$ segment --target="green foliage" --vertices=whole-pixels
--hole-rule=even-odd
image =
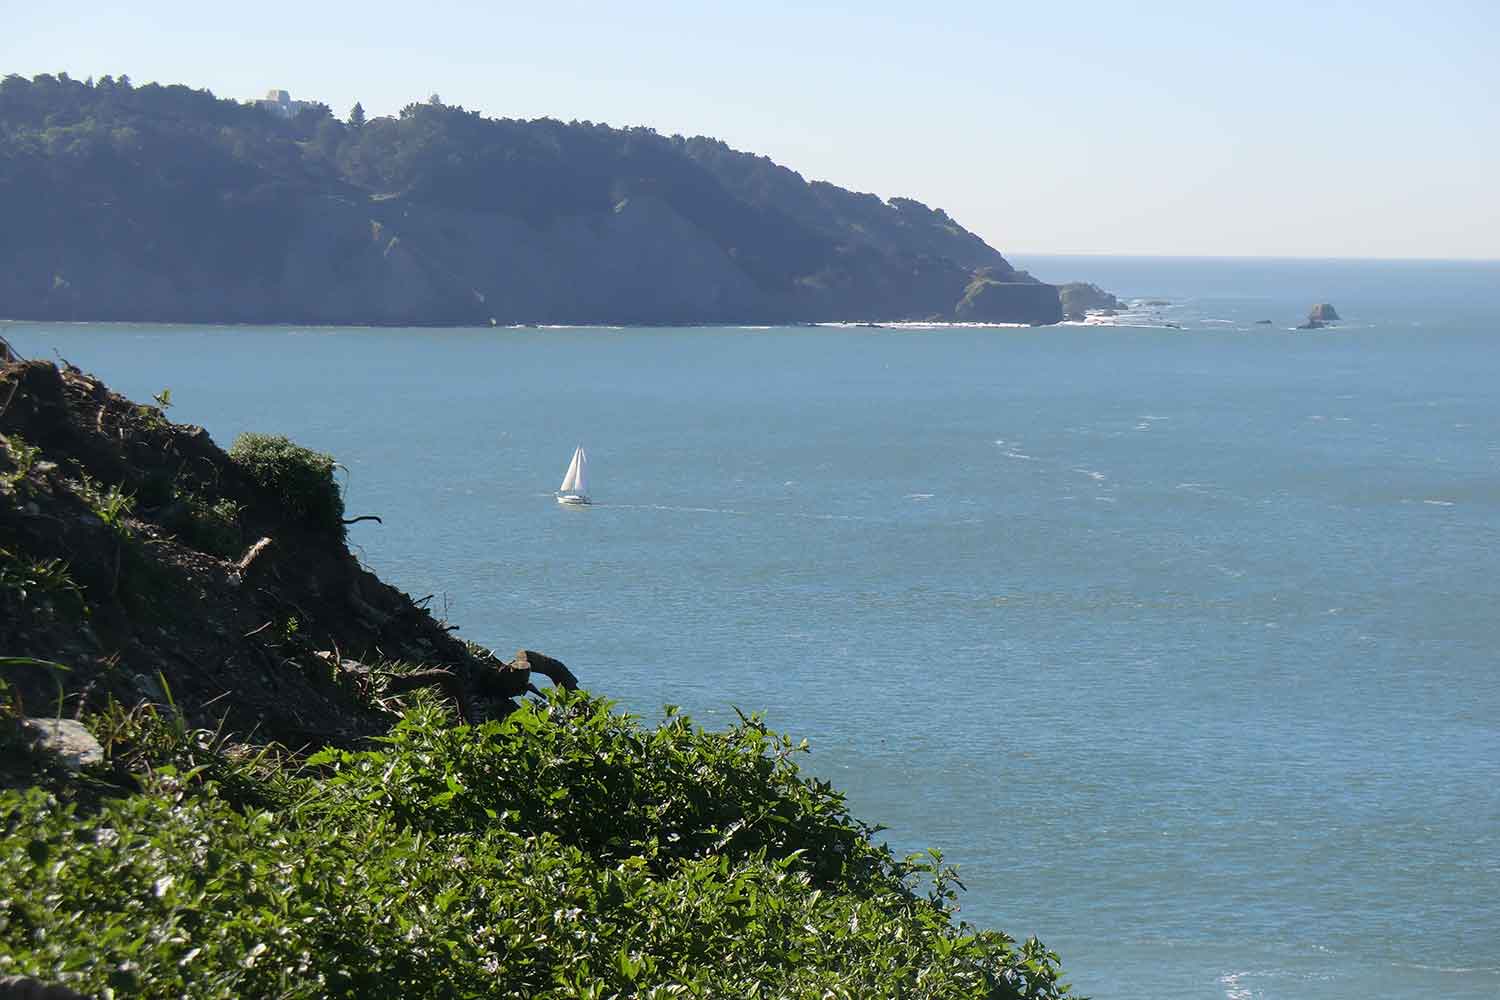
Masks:
[[[128,537],[128,530],[124,523],[124,518],[133,512],[135,501],[133,496],[124,492],[119,484],[112,484],[107,488],[97,480],[85,474],[79,481],[78,494],[101,521],[123,539]]]
[[[38,560],[0,547],[0,610],[8,615],[61,613],[74,621],[88,616],[89,608],[82,591],[71,576],[66,562],[57,558]]]
[[[141,405],[137,406],[136,410],[147,430],[156,433],[163,433],[171,428],[165,414],[172,404],[170,388],[165,388],[152,396],[157,406]]]
[[[10,467],[8,471],[0,472],[0,485],[7,491],[18,491],[22,490],[41,453],[41,449],[28,443],[17,435],[0,435],[0,452]]]
[[[334,475],[335,463],[332,457],[295,444],[284,436],[244,433],[237,437],[228,454],[258,486],[277,497],[284,509],[316,528],[342,536],[343,500]]]
[[[243,547],[243,535],[239,520],[242,509],[238,503],[230,499],[209,500],[193,492],[179,491],[176,498],[183,506],[181,515],[172,525],[173,530],[188,544],[200,551],[228,559],[238,557]]]
[[[151,745],[142,792],[83,813],[38,790],[0,792],[0,957],[0,974],[36,974],[86,991],[161,997],[769,997],[1055,998],[1064,995],[1055,958],[1040,945],[952,922],[953,875],[936,856],[898,861],[849,816],[836,792],[800,776],[789,758],[798,748],[750,719],[722,734],[703,733],[675,714],[653,732],[608,711],[608,705],[580,693],[524,709],[504,722],[450,729],[441,713],[416,709],[374,752],[325,752],[298,769],[283,758],[232,758],[223,744],[146,713],[115,725],[128,742]]]

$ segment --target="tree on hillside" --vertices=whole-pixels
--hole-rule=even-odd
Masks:
[[[356,102],[350,111],[348,117],[348,124],[354,128],[361,128],[366,122],[366,114],[361,103]]]

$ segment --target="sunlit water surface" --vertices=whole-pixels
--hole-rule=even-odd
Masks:
[[[1131,326],[1031,330],[721,329],[382,330],[9,324],[0,329],[25,355],[66,357],[139,400],[170,386],[174,418],[204,424],[224,446],[244,429],[286,433],[347,465],[349,512],[383,515],[350,531],[367,564],[504,654],[524,644],[559,655],[592,687],[648,718],[672,702],[714,727],[749,709],[813,743],[807,766],[833,779],[900,850],[935,845],[962,868],[965,918],[1054,946],[1079,991],[1103,998],[1495,998],[1500,981],[1500,265],[1035,258],[1016,262],[1048,280],[1091,279],[1122,295],[1172,301],[1135,312]],[[563,510],[551,498],[576,443],[590,449],[595,507]],[[1334,301],[1347,320],[1333,331],[1290,333],[1312,301]]]

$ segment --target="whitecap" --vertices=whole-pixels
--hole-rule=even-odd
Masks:
[[[904,499],[913,500],[929,500],[934,498],[934,494],[926,493],[913,493],[905,495]]]
[[[1455,506],[1455,502],[1451,501],[1436,499],[1424,499],[1422,502],[1427,505],[1447,507]]]
[[[1072,469],[1072,471],[1085,475],[1096,481],[1103,481],[1108,478],[1104,473],[1079,467]]]
[[[1250,1000],[1253,996],[1252,990],[1240,985],[1240,979],[1249,973],[1241,971],[1239,972],[1227,973],[1218,978],[1219,983],[1226,987],[1225,994],[1226,1000]]]

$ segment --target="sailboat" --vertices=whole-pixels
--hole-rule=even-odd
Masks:
[[[581,444],[574,452],[563,481],[556,495],[557,503],[565,505],[581,506],[592,504],[586,492],[587,455]]]

